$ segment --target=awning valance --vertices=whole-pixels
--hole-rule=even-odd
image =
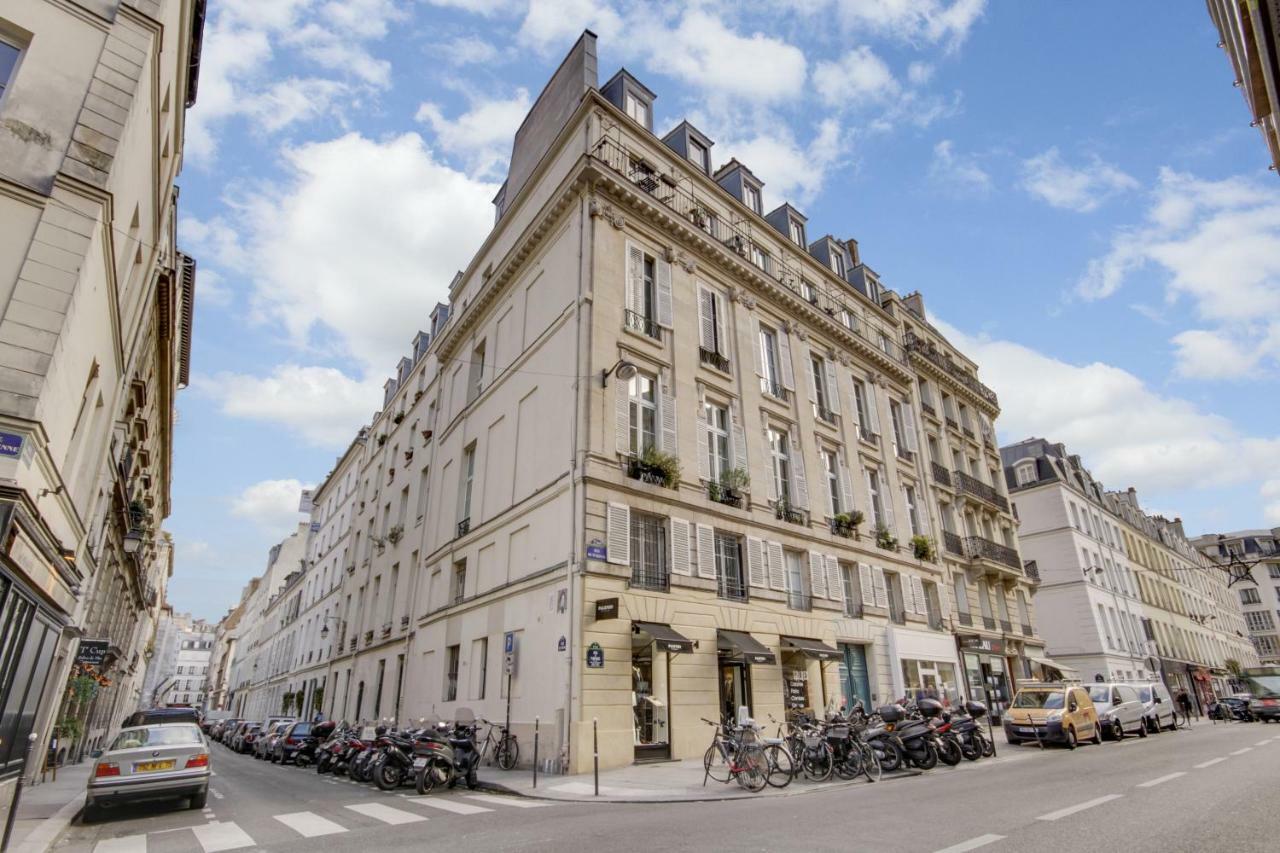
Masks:
[[[1060,672],[1064,678],[1068,678],[1078,676],[1078,670],[1045,657],[1039,657],[1027,656],[1029,660],[1042,666],[1054,669]]]
[[[839,650],[815,639],[781,636],[781,642],[783,651],[798,651],[808,657],[822,661],[836,660],[840,658],[841,654]]]
[[[647,633],[652,637],[659,649],[672,653],[692,652],[694,647],[693,641],[684,636],[666,624],[636,621],[632,622],[633,631],[637,633]]]
[[[748,664],[762,664],[771,665],[776,663],[776,655],[748,633],[723,629],[719,629],[717,635],[717,648],[741,656]]]

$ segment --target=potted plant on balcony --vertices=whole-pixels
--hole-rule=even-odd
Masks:
[[[849,513],[837,513],[832,519],[832,533],[849,538],[858,538],[858,528],[864,519],[864,514],[860,511],[854,510]]]
[[[651,446],[646,448],[639,457],[632,457],[629,463],[628,472],[631,477],[670,488],[678,482],[680,475],[680,463],[675,455],[663,452]]]
[[[689,215],[692,222],[700,229],[705,228],[708,222],[708,215],[705,209],[701,207],[695,206],[690,211]]]
[[[898,546],[898,539],[890,532],[886,526],[882,524],[877,524],[874,531],[876,545],[881,548],[887,550],[896,550]]]
[[[910,541],[915,558],[924,561],[934,561],[935,557],[935,550],[933,541],[927,536],[917,534],[912,537]]]
[[[377,443],[378,447],[382,447],[385,443],[388,437],[384,434],[380,434],[377,438]]]
[[[711,499],[718,502],[740,508],[743,502],[743,497],[750,484],[750,477],[746,469],[738,467],[725,472],[718,481],[711,481],[708,485],[708,492]]]
[[[396,413],[393,418],[393,423],[397,425],[403,421],[405,416],[403,411]]]

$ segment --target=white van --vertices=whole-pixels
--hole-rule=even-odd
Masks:
[[[1120,683],[1095,683],[1088,686],[1090,697],[1097,711],[1104,734],[1111,739],[1120,740],[1127,734],[1136,734],[1140,737],[1147,737],[1147,729],[1145,724],[1146,706],[1141,700],[1137,689],[1132,685]]]
[[[1173,699],[1167,687],[1162,682],[1150,682],[1134,685],[1144,706],[1144,719],[1148,731],[1152,733],[1167,729],[1172,730],[1176,728],[1175,707]]]

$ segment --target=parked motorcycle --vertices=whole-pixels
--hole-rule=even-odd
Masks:
[[[469,708],[459,708],[454,725],[442,723],[424,732],[414,745],[414,761],[415,785],[418,794],[423,795],[441,785],[453,788],[462,779],[471,790],[478,787],[479,752],[476,742],[476,718]]]

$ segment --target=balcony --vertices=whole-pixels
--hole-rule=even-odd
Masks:
[[[874,445],[878,445],[879,435],[860,425],[859,424],[858,431],[858,436],[860,440]]]
[[[374,631],[372,629],[364,632],[364,641],[366,645],[372,643],[374,635]]]
[[[1027,637],[1031,637],[1034,636],[1034,632],[1032,626],[1024,623],[1020,625],[1021,631],[1022,634]]]
[[[748,600],[748,588],[744,577],[740,576],[735,577],[722,574],[717,579],[717,596],[723,599],[744,602]]]
[[[998,407],[998,397],[993,391],[953,360],[949,354],[938,349],[933,343],[908,332],[904,339],[904,348],[909,355],[922,358],[971,391],[993,407]],[[948,419],[949,424],[954,425],[952,421]]]
[[[382,626],[380,636],[385,638],[390,636],[392,631],[392,623],[388,622]]]
[[[959,424],[955,419],[948,415],[944,419],[946,424],[951,428],[957,430],[959,429]]]
[[[653,320],[627,308],[624,312],[624,326],[628,329],[642,334],[654,340],[661,341],[661,327]]]
[[[1035,583],[1041,583],[1041,578],[1036,561],[1032,560],[1033,561],[1027,561],[1024,565],[1024,574],[1029,580]]]
[[[699,347],[699,358],[702,365],[710,367],[725,373],[731,373],[731,364],[729,359],[719,353]]]
[[[966,538],[964,542],[966,555],[972,560],[984,560],[1010,570],[1019,575],[1022,574],[1021,564],[1016,550],[982,537],[972,536]]]
[[[457,537],[461,537],[467,535],[470,530],[470,519],[467,517],[457,523]]]
[[[854,600],[846,598],[844,609],[844,616],[848,618],[862,618],[863,614],[862,605],[860,600]]]
[[[812,610],[812,597],[810,594],[801,592],[787,592],[787,605],[789,609],[808,612]]]
[[[1009,512],[1009,501],[999,493],[997,489],[960,470],[953,471],[957,491],[977,498],[1005,513]]]
[[[943,540],[945,550],[949,553],[958,556],[963,557],[967,556],[964,549],[962,538],[956,534],[949,531],[943,531]]]
[[[915,454],[908,450],[903,445],[897,445],[895,448],[895,454],[897,458],[906,462],[914,464],[915,458]]]
[[[944,626],[942,618],[938,615],[930,612],[927,616],[927,624],[930,629],[938,631],[944,630]]]
[[[402,616],[400,620],[400,628],[403,630],[408,628],[410,623],[410,618],[408,614]]]
[[[934,482],[949,488],[953,487],[950,472],[943,466],[935,462],[931,462],[931,471]]]
[[[961,429],[964,435],[971,439],[975,439],[976,437],[973,431],[968,425],[964,425]]]
[[[972,614],[961,611],[957,613],[957,620],[960,625],[972,627],[973,623]]]
[[[669,471],[659,465],[640,457],[633,457],[626,459],[626,473],[628,477],[650,485],[655,485],[663,487],[671,487],[676,485],[677,479],[672,478]]]
[[[1000,619],[1000,626],[1003,633],[1008,634],[1012,634],[1012,626],[1010,621],[1005,619]]]
[[[742,508],[745,502],[743,494],[737,490],[726,487],[716,482],[708,482],[707,487],[707,496],[711,501],[736,508]]]
[[[760,385],[762,393],[769,397],[785,403],[790,403],[791,399],[791,392],[779,383],[765,377],[760,377]]]
[[[775,505],[775,518],[788,523],[804,526],[808,525],[807,513],[793,508],[784,503],[780,502]]]
[[[644,567],[633,567],[630,584],[631,588],[634,588],[665,592],[669,590],[670,582],[670,575],[664,566],[648,566]]]
[[[983,626],[985,629],[994,631],[996,627],[996,621],[993,616],[981,616]]]
[[[839,520],[836,518],[827,519],[830,532],[834,535],[844,538],[858,539],[859,537],[857,526],[850,520]]]
[[[815,403],[814,408],[815,416],[818,420],[831,426],[838,426],[838,417],[834,412],[827,408]]]

